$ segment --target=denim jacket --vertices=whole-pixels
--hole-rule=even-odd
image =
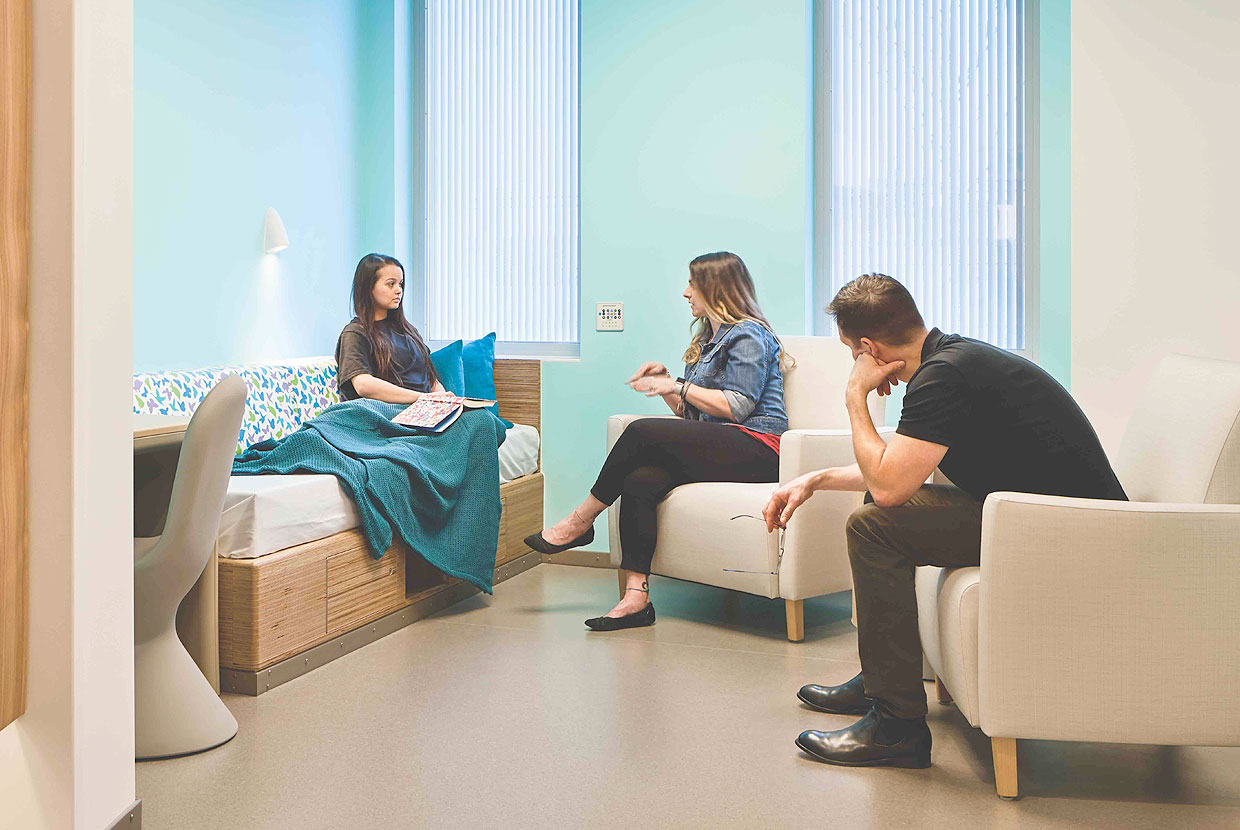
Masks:
[[[760,324],[749,320],[719,327],[711,341],[703,345],[699,361],[685,367],[685,381],[702,388],[721,390],[727,396],[733,418],[721,418],[701,412],[686,401],[685,418],[720,423],[736,423],[756,432],[779,435],[788,430],[788,420],[784,404],[783,381],[778,358],[780,347],[774,335]]]

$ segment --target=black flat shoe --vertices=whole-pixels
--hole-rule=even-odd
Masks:
[[[553,545],[545,540],[541,532],[525,537],[524,544],[533,550],[542,554],[555,554],[591,543],[595,537],[594,529],[592,525],[581,535],[568,543],[561,545]]]
[[[655,619],[655,611],[652,603],[648,603],[644,608],[636,612],[619,617],[609,617],[605,616],[589,619],[585,621],[586,626],[595,631],[610,631],[654,625]]]
[[[920,769],[929,767],[932,741],[930,732],[923,718],[907,720],[882,717],[876,710],[872,710],[855,724],[845,729],[829,732],[805,731],[796,740],[796,745],[817,760],[830,764],[856,767],[879,766]]]
[[[796,696],[809,707],[818,711],[835,714],[864,715],[872,709],[875,701],[865,694],[861,673],[843,684],[835,686],[824,686],[813,684],[803,686]]]

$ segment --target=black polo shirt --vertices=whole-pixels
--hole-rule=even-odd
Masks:
[[[1126,501],[1126,496],[1089,421],[1069,393],[1058,382],[1034,363],[984,342],[944,333],[935,327],[923,344],[921,364],[908,383],[897,433],[949,447],[938,467],[953,483],[981,502],[990,492],[1005,491]]]

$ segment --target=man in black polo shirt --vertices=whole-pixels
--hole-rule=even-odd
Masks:
[[[845,528],[853,577],[862,673],[841,686],[806,685],[797,696],[809,706],[824,712],[865,715],[856,725],[834,732],[805,731],[797,738],[798,747],[824,762],[853,766],[887,765],[920,768],[930,766],[931,735],[924,720],[927,710],[914,588],[916,565],[959,566],[979,565],[982,505],[989,492],[1006,491],[1115,500],[1127,499],[1089,422],[1068,392],[1037,365],[987,343],[927,329],[911,295],[897,280],[873,273],[855,279],[840,290],[828,308],[836,320],[842,342],[852,349],[855,363],[845,392],[857,465],[810,472],[777,490],[764,512],[769,530],[784,527],[796,508],[818,490],[868,490],[865,504],[851,515]],[[884,395],[901,380],[907,384],[899,425],[889,444],[881,439],[869,415],[866,398],[873,389]],[[956,486],[924,484],[937,466]]]

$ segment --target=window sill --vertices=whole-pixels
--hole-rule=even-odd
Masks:
[[[497,341],[495,345],[496,359],[520,359],[539,360],[547,362],[580,362],[580,343],[559,343],[512,341]],[[432,339],[428,344],[433,352],[455,341]]]

